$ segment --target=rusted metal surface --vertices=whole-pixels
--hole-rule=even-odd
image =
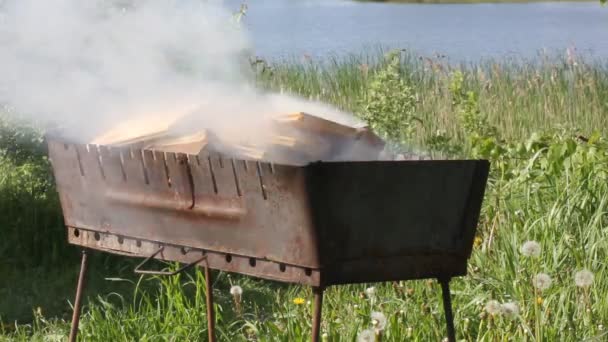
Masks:
[[[162,246],[156,251],[145,259],[134,269],[134,273],[139,274],[155,275],[172,276],[176,275],[194,266],[199,264],[199,263],[207,258],[206,254],[200,257],[200,258],[192,262],[185,265],[174,271],[150,270],[142,269],[143,266],[153,259],[164,250],[165,246]],[[182,253],[186,253],[190,252],[184,249]]]
[[[313,221],[318,237],[325,284],[333,284],[427,278],[451,277],[466,274],[466,262],[470,254],[488,173],[488,163],[484,161],[430,161],[421,161],[344,163],[320,163],[307,167],[307,186]]]
[[[208,322],[208,342],[216,342],[215,327],[215,313],[213,297],[213,291],[211,273],[208,265],[204,265],[205,274],[206,296],[207,323]]]
[[[68,144],[50,139],[49,150],[71,243],[114,253],[145,257],[164,246],[156,258],[191,263],[206,254],[209,267],[276,280],[318,286],[348,283],[459,276],[466,273],[466,265],[471,249],[488,172],[487,161],[412,161],[316,163],[301,168],[231,159],[216,154],[184,155],[136,150],[121,150],[104,147]]]
[[[234,272],[284,282],[292,282],[307,285],[315,285],[320,283],[320,271],[316,270],[274,262],[262,259],[232,254],[228,254],[195,248],[188,246],[171,245],[154,241],[126,237],[118,235],[68,227],[68,241],[73,244],[79,245],[98,250],[127,256],[144,258],[149,256],[160,248],[164,246],[163,251],[156,256],[157,259],[175,261],[186,264],[192,263],[205,254],[206,258],[203,263],[211,268],[229,272]]]
[[[81,308],[81,302],[85,284],[86,280],[87,266],[88,266],[87,261],[88,256],[86,250],[82,250],[81,264],[80,271],[76,291],[72,319],[71,327],[68,342],[76,342],[78,333],[79,324]]]
[[[311,340],[314,342],[318,342],[320,335],[320,330],[322,315],[322,307],[324,291],[324,287],[313,287],[314,301],[313,314],[312,333]]]
[[[445,316],[448,335],[448,342],[456,342],[456,338],[452,308],[451,296],[449,284],[451,279],[447,278],[438,279],[442,289],[443,304]]]

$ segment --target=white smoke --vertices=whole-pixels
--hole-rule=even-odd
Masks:
[[[198,122],[223,134],[257,135],[266,134],[264,115],[302,111],[325,116],[333,120],[351,124],[359,122],[351,116],[324,105],[285,96],[262,94],[251,86],[246,55],[252,48],[246,33],[231,23],[231,13],[219,2],[196,0],[125,0],[121,1],[93,0],[0,0],[0,103],[14,108],[15,112],[40,124],[63,125],[65,135],[71,139],[83,142],[114,124],[129,117],[161,115],[174,111],[196,111]]]

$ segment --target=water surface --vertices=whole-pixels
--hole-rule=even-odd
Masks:
[[[557,2],[490,4],[412,4],[366,3],[344,0],[256,0],[247,2],[249,9],[243,23],[252,37],[256,53],[260,56],[273,59],[308,55],[314,58],[357,53],[381,46],[391,48],[409,49],[424,55],[442,54],[448,56],[453,61],[474,61],[484,58],[499,57],[534,58],[540,54],[565,54],[566,48],[575,48],[577,52],[595,59],[606,59],[608,55],[608,8],[602,8],[598,2]],[[236,10],[241,1],[229,0],[227,5]]]

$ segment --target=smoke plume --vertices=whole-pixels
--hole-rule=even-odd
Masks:
[[[335,121],[355,125],[359,122],[349,115],[328,106],[288,96],[262,93],[251,86],[247,54],[252,48],[246,33],[231,23],[231,13],[218,2],[195,0],[104,1],[100,0],[0,0],[0,103],[10,107],[24,117],[44,125],[61,125],[64,136],[76,141],[85,142],[118,122],[129,118],[162,116],[175,111],[196,112],[197,123],[220,134],[244,136],[254,140],[268,131],[266,116],[301,111],[321,115]]]

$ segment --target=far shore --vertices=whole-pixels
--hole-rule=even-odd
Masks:
[[[360,2],[390,3],[418,4],[464,4],[487,3],[522,3],[545,2],[599,2],[596,0],[354,0]]]

